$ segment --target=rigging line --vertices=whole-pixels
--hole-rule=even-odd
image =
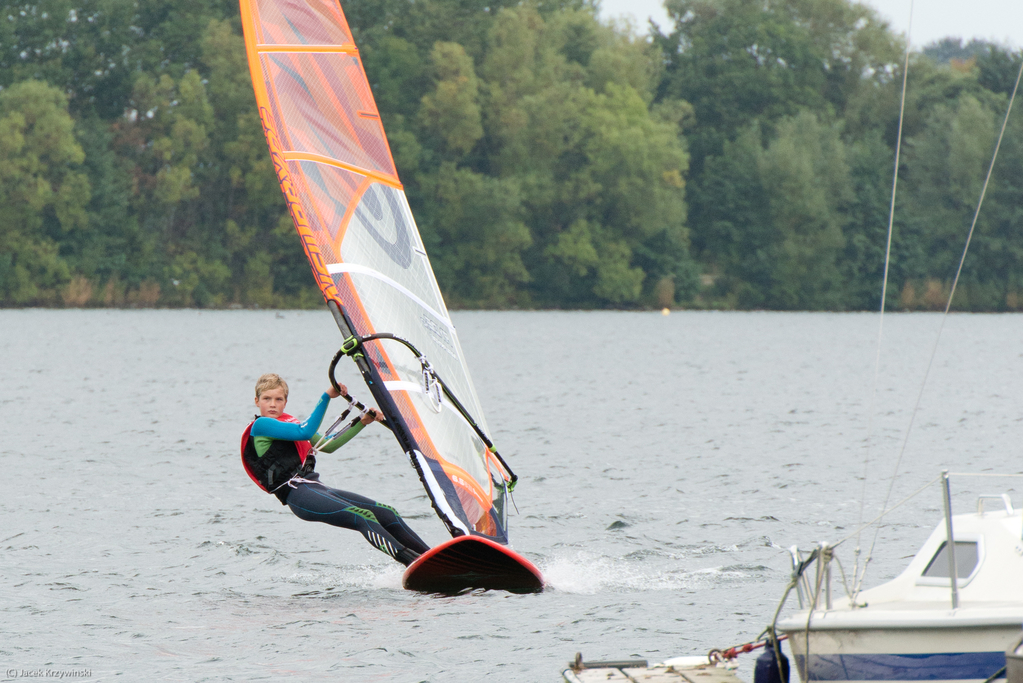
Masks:
[[[915,404],[902,442],[882,509],[887,505],[895,482],[897,473],[905,453],[909,437],[921,404],[924,391],[934,361],[941,336],[957,286],[985,197],[1008,122],[1023,73],[1023,61],[1020,68],[1007,108],[972,221],[948,299],[943,314]],[[875,531],[871,547],[872,552],[880,530],[880,524]]]
[[[939,474],[902,500],[838,541],[827,546],[833,560],[837,562],[843,575],[843,583],[846,582],[845,573],[834,550],[849,540],[857,536],[866,528],[874,524],[918,495],[941,479],[943,475]],[[821,551],[821,546],[817,546],[806,559],[801,561],[793,570],[793,581],[786,593],[794,587],[796,578],[801,576],[813,563]],[[850,593],[846,585],[846,592],[853,603],[856,595]],[[775,616],[775,622],[780,612],[780,605]],[[781,604],[784,604],[784,597]]]
[[[812,618],[819,601],[828,563],[833,555],[833,549],[822,545],[819,548],[814,590],[807,614],[807,618],[804,633],[804,651],[802,680],[809,680],[810,642],[809,643]]]
[[[843,584],[846,580],[844,569],[834,552],[837,547],[850,539],[859,535],[863,528],[871,525],[901,506],[941,479],[939,475],[892,507],[882,513],[877,517],[854,531],[836,543],[825,546],[821,545],[814,549],[808,557],[800,562],[793,570],[790,581],[775,611],[769,630],[773,633],[782,609],[789,595],[807,569],[816,561],[818,569],[812,592],[809,596],[809,606],[807,612],[807,620],[802,630],[804,637],[804,663],[808,663],[810,652],[809,636],[812,619],[819,600],[825,573],[825,565],[833,560],[837,562],[843,576]],[[855,604],[855,595],[850,595],[850,601]],[[847,595],[850,594],[846,586]],[[806,671],[804,667],[804,681]]]
[[[864,523],[854,531],[840,540],[829,546],[834,549],[861,533],[865,529],[876,523],[918,495],[941,479],[941,475],[938,475],[894,505],[886,509],[870,521]]]
[[[858,524],[862,524],[865,508],[869,467],[873,437],[873,424],[883,338],[883,328],[890,260],[897,186],[908,79],[913,11],[913,0],[910,3],[904,64],[897,137],[894,164],[889,217],[887,231],[885,259],[879,313],[879,319],[874,372],[868,411],[868,429]],[[860,543],[858,537],[853,569],[854,589],[857,589],[856,576],[859,571]],[[865,572],[866,557],[863,568]]]

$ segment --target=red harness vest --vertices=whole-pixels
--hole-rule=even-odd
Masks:
[[[253,438],[250,433],[255,420],[246,427],[241,438],[241,455],[243,467],[252,480],[262,489],[269,493],[276,493],[283,501],[286,495],[282,497],[279,491],[290,478],[307,469],[311,470],[315,463],[315,458],[310,456],[311,445],[309,441],[290,441],[273,439],[270,447],[261,457],[256,451]],[[277,420],[298,424],[298,419],[283,413]],[[307,459],[311,462],[306,469]]]

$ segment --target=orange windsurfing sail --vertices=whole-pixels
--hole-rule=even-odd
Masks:
[[[345,351],[353,357],[452,535],[482,535],[502,543],[508,542],[505,500],[515,479],[488,439],[484,419],[459,342],[396,171],[384,130],[356,46],[337,0],[239,0],[247,54],[260,117],[278,179],[317,282],[346,339]]]

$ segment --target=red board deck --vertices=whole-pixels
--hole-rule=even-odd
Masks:
[[[403,585],[406,589],[427,592],[452,594],[475,588],[509,591],[515,593],[530,593],[543,591],[543,579],[538,569],[528,560],[506,547],[484,538],[473,536],[459,536],[432,548],[407,568],[403,576]]]

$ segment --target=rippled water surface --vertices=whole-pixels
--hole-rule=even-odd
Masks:
[[[754,639],[769,621],[789,576],[785,547],[848,537],[861,519],[873,516],[884,497],[941,319],[933,315],[887,316],[876,391],[872,393],[878,332],[876,314],[464,312],[454,316],[496,444],[521,478],[511,525],[513,546],[541,567],[550,585],[543,594],[520,596],[491,591],[439,598],[401,590],[401,567],[352,532],[301,521],[250,482],[240,466],[237,440],[252,414],[252,386],[259,373],[276,370],[291,383],[290,412],[306,415],[326,385],[326,367],[341,338],[325,312],[67,311],[0,311],[0,462],[7,477],[0,500],[0,672],[88,669],[92,680],[243,681],[553,681],[578,650],[588,659],[639,657],[653,661]],[[956,315],[948,319],[890,499],[900,500],[946,467],[959,471],[1020,472],[1023,316]],[[377,426],[318,464],[325,482],[394,504],[429,543],[447,536],[392,435]],[[880,532],[868,585],[896,574],[939,520],[940,494],[933,487],[905,505]],[[955,504],[965,510],[979,493],[1011,491],[1007,482],[965,480],[956,487]],[[344,380],[366,398],[353,367],[345,367]],[[855,538],[839,549],[849,566]]]

